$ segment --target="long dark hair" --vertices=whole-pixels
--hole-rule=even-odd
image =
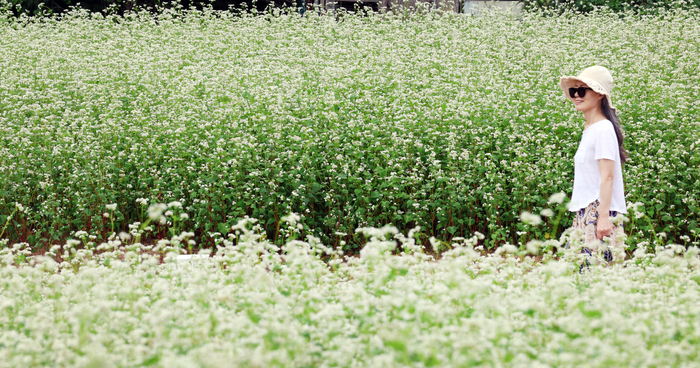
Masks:
[[[619,150],[621,162],[623,164],[629,159],[629,155],[627,151],[623,148],[623,143],[624,137],[620,125],[619,119],[617,115],[615,110],[611,108],[606,97],[604,97],[601,102],[601,109],[603,114],[608,120],[612,122],[617,138],[619,145]]]

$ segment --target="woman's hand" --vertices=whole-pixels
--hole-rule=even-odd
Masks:
[[[610,237],[612,233],[612,224],[610,221],[608,216],[602,216],[598,218],[596,226],[597,234],[597,238],[601,240],[606,236]]]

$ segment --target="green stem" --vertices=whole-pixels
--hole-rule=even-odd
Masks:
[[[5,224],[0,232],[0,239],[1,239],[6,229],[17,210],[17,207],[15,207],[14,211],[9,215]]]

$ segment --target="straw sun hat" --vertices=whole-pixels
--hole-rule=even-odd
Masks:
[[[590,88],[597,93],[605,95],[611,108],[615,109],[611,99],[611,93],[613,86],[613,79],[611,73],[606,67],[595,65],[585,69],[577,76],[564,76],[560,78],[560,86],[564,93],[565,97],[573,102],[573,100],[569,94],[569,88],[574,86],[577,81],[585,83]]]

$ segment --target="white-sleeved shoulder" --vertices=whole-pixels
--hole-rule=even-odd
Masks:
[[[603,126],[597,127],[595,141],[595,160],[606,159],[614,161],[619,161],[619,146],[614,128],[611,122],[607,120],[599,123]]]

